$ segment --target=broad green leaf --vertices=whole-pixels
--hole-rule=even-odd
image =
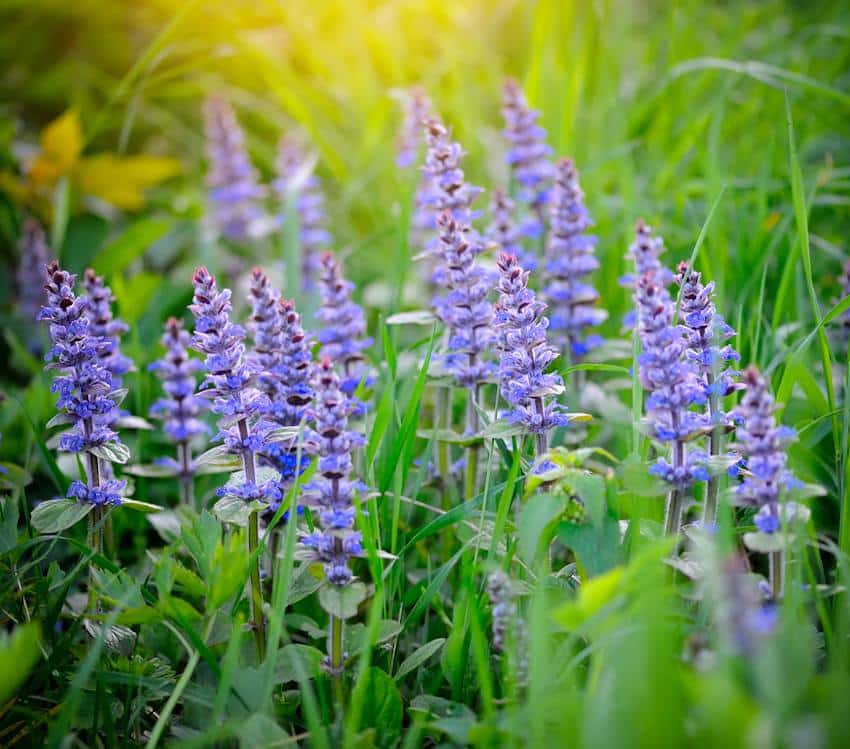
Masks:
[[[386,325],[403,325],[407,324],[422,325],[431,325],[435,322],[436,318],[433,312],[429,310],[417,310],[394,314],[387,318]]]
[[[397,682],[409,673],[419,668],[441,649],[446,642],[446,638],[437,638],[426,643],[418,648],[401,663],[394,677]]]
[[[251,514],[263,509],[266,505],[256,500],[248,502],[240,498],[231,496],[222,498],[214,505],[213,510],[214,514],[221,522],[233,524],[242,527],[247,527],[249,520]]]
[[[142,219],[133,223],[117,238],[99,252],[91,264],[101,274],[108,276],[122,272],[136,259],[143,256],[149,246],[163,237],[173,225],[173,221],[167,218],[152,217]]]
[[[276,683],[296,682],[303,678],[315,678],[319,672],[319,667],[324,655],[321,651],[310,645],[296,643],[286,645],[278,651],[274,672]]]
[[[61,498],[42,502],[33,509],[31,520],[36,531],[43,534],[53,534],[58,533],[74,525],[89,514],[94,506],[89,503],[82,503],[73,499]]]
[[[126,463],[130,457],[130,451],[128,447],[120,442],[110,442],[90,448],[90,452],[100,458],[107,461],[122,464]]]
[[[402,720],[402,699],[395,682],[381,669],[370,666],[358,681],[352,693],[351,702],[361,706],[358,727],[360,731],[371,728],[375,731],[374,738],[376,747],[394,747],[401,736]]]
[[[0,462],[0,489],[10,489],[22,488],[28,485],[32,482],[32,476],[24,469],[16,464],[4,462]]]
[[[330,614],[344,620],[356,616],[360,603],[365,600],[367,593],[366,585],[358,580],[342,588],[330,585],[323,586],[319,591],[319,602],[323,609]]]
[[[523,507],[519,522],[518,554],[528,565],[533,565],[540,550],[548,547],[554,534],[555,525],[565,508],[568,497],[548,494],[536,494]]]
[[[130,509],[147,513],[162,513],[163,507],[158,505],[138,500],[127,498],[122,498],[121,506]]]
[[[0,632],[0,704],[5,704],[25,681],[40,655],[39,643],[40,637],[40,627],[38,622],[33,621],[15,627],[10,634],[4,630]]]

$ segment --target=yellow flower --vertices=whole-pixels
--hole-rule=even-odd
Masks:
[[[10,173],[0,173],[0,189],[5,191],[15,200],[40,213],[45,213],[54,189],[61,178],[67,178],[81,195],[96,197],[120,209],[137,210],[144,206],[144,191],[179,173],[181,164],[173,158],[139,155],[126,157],[108,153],[82,156],[85,140],[78,112],[71,108],[45,127],[40,137],[41,151],[27,164],[23,180]]]

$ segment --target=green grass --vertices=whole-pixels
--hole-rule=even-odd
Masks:
[[[21,467],[0,490],[0,695],[0,745],[89,747],[702,746],[844,746],[850,722],[850,599],[845,591],[850,545],[850,373],[834,332],[850,301],[840,299],[838,276],[848,250],[850,189],[850,52],[846,3],[743,2],[730,4],[476,0],[460,3],[400,0],[115,3],[0,0],[0,172],[14,171],[43,126],[71,105],[80,110],[88,152],[174,154],[185,172],[150,193],[144,210],[120,214],[80,200],[73,188],[54,191],[51,231],[63,264],[80,273],[89,262],[106,275],[131,331],[121,344],[136,363],[125,407],[143,417],[160,388],[146,367],[157,355],[161,325],[168,315],[185,316],[192,268],[201,261],[217,267],[242,305],[241,280],[202,231],[204,159],[199,103],[216,91],[233,101],[263,177],[272,176],[277,136],[296,127],[317,147],[335,245],[369,315],[375,381],[357,470],[376,493],[358,508],[366,555],[356,566],[369,591],[348,625],[344,709],[318,664],[326,649],[327,616],[297,555],[295,525],[283,526],[273,580],[266,588],[269,658],[259,663],[248,621],[248,563],[243,532],[192,512],[166,530],[128,509],[113,512],[117,552],[109,559],[88,548],[83,527],[40,538],[29,523],[34,503],[57,496],[74,469],[47,446],[54,396],[27,344],[41,334],[16,315],[13,281],[22,206],[0,189],[1,434],[0,461]],[[488,188],[504,183],[498,94],[507,74],[520,79],[558,154],[575,157],[599,242],[595,282],[610,317],[602,332],[614,339],[631,301],[619,284],[636,218],[643,217],[666,238],[668,266],[686,260],[717,285],[717,307],[738,332],[733,345],[768,376],[781,407],[777,417],[800,433],[789,454],[795,475],[827,492],[808,501],[813,519],[792,546],[778,625],[747,658],[735,653],[724,623],[723,564],[753,523],[721,498],[716,539],[699,554],[706,576],[696,582],[664,561],[671,547],[657,538],[664,505],[641,464],[651,448],[636,428],[643,396],[624,359],[565,370],[601,388],[610,400],[575,447],[605,449],[578,457],[559,485],[526,493],[527,445],[514,436],[488,440],[478,454],[486,476],[476,496],[463,495],[461,475],[436,480],[428,467],[437,453],[433,429],[440,402],[426,365],[442,348],[440,326],[392,324],[391,315],[428,306],[407,237],[415,175],[397,171],[393,143],[399,119],[391,89],[421,83],[465,149],[467,178]],[[525,632],[514,631],[506,654],[492,652],[486,577],[497,566],[513,577]],[[285,230],[273,241],[239,249],[245,270],[258,263],[272,271],[298,253],[297,237]],[[107,625],[130,628],[124,640],[86,629],[79,613],[91,561]],[[158,432],[126,432],[134,463],[146,464],[170,450]],[[176,505],[177,482],[137,476],[134,497],[167,507]],[[578,532],[563,514],[573,493],[582,498],[589,520]],[[222,475],[198,477],[195,494],[211,509]],[[765,555],[749,554],[754,574],[767,573]],[[297,278],[280,279],[285,294],[298,294]],[[455,421],[460,424],[464,397],[455,392]],[[621,543],[617,521],[630,521]]]

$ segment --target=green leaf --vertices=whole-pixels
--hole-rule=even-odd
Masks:
[[[32,476],[24,469],[16,464],[4,462],[0,462],[0,489],[10,489],[22,488],[28,485],[32,482]]]
[[[17,543],[18,533],[17,525],[19,517],[19,502],[8,497],[0,497],[0,556],[15,548]]]
[[[402,718],[402,699],[397,687],[392,678],[379,668],[370,666],[358,680],[351,697],[352,703],[361,705],[358,730],[374,729],[374,744],[379,747],[394,747],[401,736]]]
[[[97,269],[98,273],[109,276],[122,272],[136,259],[143,256],[148,247],[165,235],[173,225],[173,220],[165,218],[152,217],[139,220],[132,224],[117,238],[99,252],[92,262],[92,266]]]
[[[128,447],[120,442],[110,442],[90,448],[90,452],[100,458],[107,461],[122,464],[126,463],[130,457],[130,451]]]
[[[9,635],[6,631],[0,631],[0,704],[5,704],[8,700],[24,682],[39,658],[40,625],[35,620],[15,627]]]
[[[416,310],[394,314],[387,318],[386,325],[403,325],[407,324],[420,325],[431,325],[435,322],[436,318],[433,312],[429,310]]]
[[[531,566],[541,549],[548,547],[554,534],[556,520],[560,517],[566,507],[567,497],[548,494],[536,494],[523,507],[519,522],[518,541],[518,556]]]
[[[158,478],[173,477],[177,474],[173,466],[157,464],[139,464],[127,466],[123,470],[124,473],[147,478]]]
[[[121,416],[114,424],[117,429],[141,430],[153,430],[155,426],[143,418],[132,415]]]
[[[620,476],[622,488],[638,497],[656,497],[665,496],[668,491],[667,485],[657,477],[649,473],[650,463],[640,460],[636,455],[631,455],[618,467],[618,475]]]
[[[266,507],[263,503],[257,500],[247,502],[241,498],[229,496],[221,499],[214,505],[213,510],[214,514],[221,522],[233,524],[242,527],[247,527],[249,520],[251,514]]]
[[[162,512],[164,508],[161,506],[138,500],[127,498],[122,498],[121,502],[121,506],[130,509],[147,513],[158,513]]]
[[[274,675],[276,683],[296,682],[304,678],[315,678],[319,672],[319,667],[324,655],[321,651],[312,646],[296,643],[287,645],[278,651],[274,671]]]
[[[743,541],[746,547],[752,551],[763,553],[767,553],[781,551],[791,546],[796,539],[795,534],[781,533],[776,533],[748,532],[743,535]]]
[[[203,453],[195,459],[196,473],[202,475],[214,473],[237,471],[241,467],[242,462],[238,455],[231,454],[226,446],[222,445],[218,445],[211,448]]]
[[[331,585],[326,585],[319,590],[319,602],[323,609],[331,615],[344,620],[356,616],[359,604],[366,598],[367,592],[365,584],[360,581],[356,581],[340,589]]]
[[[89,503],[81,503],[73,499],[61,498],[42,502],[34,508],[31,518],[33,527],[41,534],[53,534],[58,533],[74,525],[91,512],[94,506]]]
[[[437,638],[426,643],[418,648],[401,663],[394,677],[397,682],[409,673],[423,665],[426,662],[434,655],[440,651],[446,641],[446,638]]]
[[[558,540],[576,554],[583,572],[589,578],[593,578],[615,566],[619,560],[620,552],[620,534],[618,522],[614,516],[606,513],[598,526],[592,523],[576,524],[563,521],[557,528]]]

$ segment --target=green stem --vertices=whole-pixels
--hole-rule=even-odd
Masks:
[[[684,497],[681,489],[673,488],[669,495],[665,518],[664,534],[668,536],[677,534],[681,528]],[[685,444],[677,438],[674,444],[673,465],[674,477],[678,468],[685,464]],[[679,423],[678,414],[673,410],[671,417],[671,427],[674,432],[678,432]]]
[[[451,429],[451,389],[440,387],[437,391],[435,402],[435,431],[444,428]],[[437,454],[437,464],[440,476],[444,489],[448,488],[450,480],[450,463],[449,444],[435,436],[435,447]],[[448,499],[449,492],[447,490],[442,492],[444,508]]]
[[[769,552],[769,579],[771,592],[773,600],[777,602],[781,600],[784,584],[784,574],[783,555],[782,551]]]
[[[331,636],[330,659],[332,674],[334,697],[338,714],[341,718],[344,704],[343,669],[343,632],[344,620],[334,615],[330,615]]]
[[[247,548],[250,561],[250,575],[251,623],[257,647],[259,662],[263,661],[265,657],[265,624],[262,610],[263,598],[260,578],[259,555],[254,554],[259,545],[259,520],[258,511],[250,512],[247,542]],[[242,455],[246,481],[256,485],[256,475],[253,451],[243,449]],[[238,426],[240,437],[243,445],[249,434],[247,419],[239,419]]]
[[[721,424],[714,422],[719,412],[718,398],[712,387],[714,383],[714,375],[709,372],[705,377],[711,393],[709,397],[709,415],[712,425],[712,430],[710,434],[710,453],[712,457],[720,455],[722,448]],[[719,485],[719,476],[710,475],[707,485],[703,511],[703,526],[711,527],[716,523]]]
[[[180,502],[182,506],[195,507],[194,488],[194,484],[193,477],[191,473],[191,449],[187,442],[182,442],[177,445],[178,452],[178,456],[181,468],[180,479]]]
[[[465,482],[465,499],[473,498],[477,493],[478,465],[478,445],[471,445],[468,449]],[[481,386],[477,385],[469,391],[469,396],[467,408],[467,432],[471,435],[477,434],[480,429],[480,422],[477,407],[477,402]]]

